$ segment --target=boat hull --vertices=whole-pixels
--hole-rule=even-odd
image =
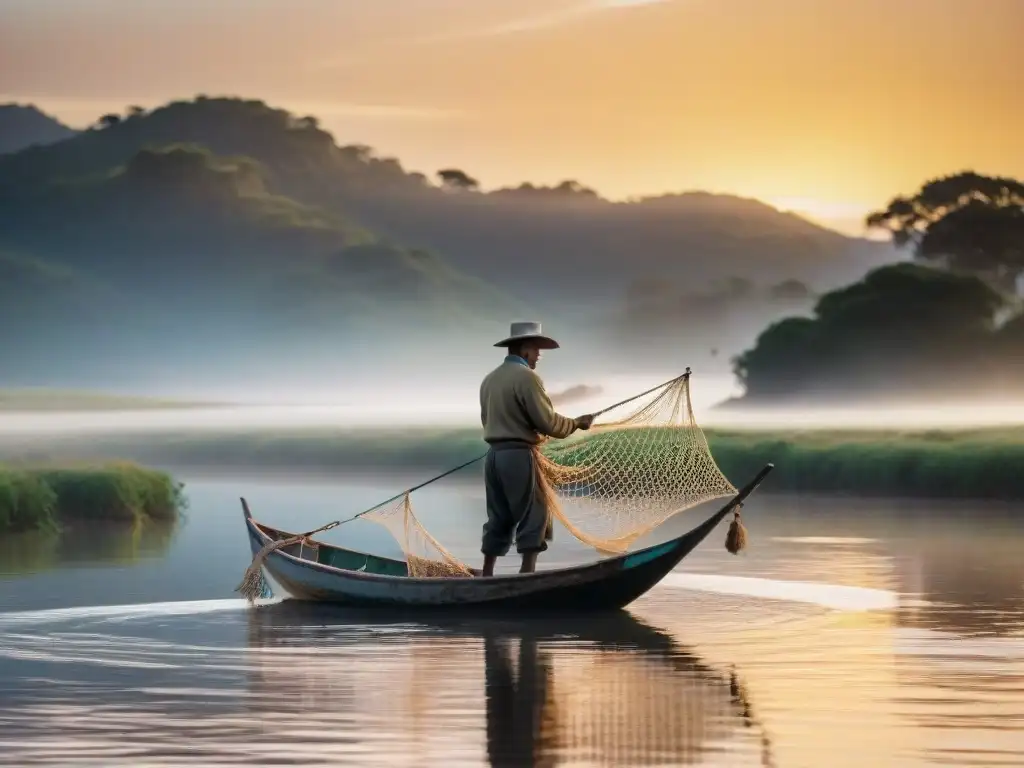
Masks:
[[[769,465],[724,506],[695,528],[675,539],[634,552],[579,566],[524,574],[446,578],[413,578],[406,575],[390,575],[337,568],[307,557],[293,547],[272,551],[264,561],[265,572],[295,599],[364,607],[455,610],[462,608],[526,609],[531,612],[614,610],[628,605],[654,586],[711,533],[719,523],[759,485],[773,465]],[[265,527],[255,522],[242,501],[251,549],[254,555],[272,540]],[[343,550],[348,555],[359,554]]]

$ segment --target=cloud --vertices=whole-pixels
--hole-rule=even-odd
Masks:
[[[294,114],[312,114],[322,119],[345,118],[352,120],[391,121],[446,121],[469,117],[466,111],[421,106],[368,104],[326,100],[311,101],[295,100],[267,95],[264,100],[272,107],[286,109]],[[138,105],[152,109],[179,98],[190,99],[189,94],[165,95],[160,97],[135,95],[59,97],[28,93],[0,93],[0,103],[30,103],[51,114],[73,127],[83,128],[91,124],[101,115],[109,112],[121,114],[127,105]]]
[[[604,13],[652,5],[673,3],[678,0],[585,0],[579,3],[548,12],[513,19],[488,26],[473,27],[420,36],[375,41],[369,49],[358,52],[349,51],[337,57],[321,58],[305,62],[304,67],[310,73],[351,68],[371,63],[385,54],[387,50],[421,46],[441,45],[463,41],[498,38],[556,28]]]
[[[614,9],[621,9],[673,2],[676,0],[590,0],[586,2],[546,14],[540,14],[462,33],[455,33],[445,39],[498,36],[538,30],[558,26]]]
[[[279,104],[293,112],[311,113],[323,117],[339,117],[408,120],[449,120],[468,116],[465,111],[448,109],[414,106],[361,104],[342,102],[294,102],[285,99],[273,101],[274,106]]]
[[[593,5],[607,7],[630,7],[657,4],[667,2],[672,2],[675,0],[597,0]]]
[[[603,13],[631,8],[676,2],[678,0],[584,0],[576,4],[543,13],[517,18],[487,26],[457,29],[441,33],[412,38],[398,39],[383,43],[383,47],[399,47],[442,44],[466,40],[506,36],[558,27]],[[312,63],[309,68],[317,70],[343,65],[350,65],[361,59],[374,58],[374,51],[358,56],[347,54],[335,59]],[[377,44],[376,56],[380,53],[381,43]]]
[[[574,21],[578,18],[590,15],[596,11],[603,10],[606,6],[602,3],[597,5],[591,4],[575,6],[559,11],[508,21],[491,27],[487,27],[455,34],[457,38],[463,38],[501,36],[532,31],[557,26]]]
[[[564,390],[550,395],[550,399],[554,405],[562,406],[592,397],[603,393],[603,388],[599,386],[583,384],[571,386]]]

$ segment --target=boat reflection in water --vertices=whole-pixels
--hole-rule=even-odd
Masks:
[[[488,764],[495,766],[552,766],[564,764],[614,766],[693,765],[720,761],[732,766],[772,764],[769,746],[735,677],[712,669],[669,636],[624,612],[566,619],[481,619],[391,618],[318,604],[286,601],[250,612],[249,700],[253,717],[265,717],[281,735],[296,734],[290,758],[300,761],[332,752],[337,760],[395,765]]]

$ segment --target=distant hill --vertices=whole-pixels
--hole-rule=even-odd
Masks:
[[[194,299],[206,294],[220,305],[264,313],[276,324],[284,319],[276,313],[301,311],[301,321],[308,324],[322,311],[321,321],[336,322],[343,318],[368,321],[400,311],[422,321],[460,322],[482,311],[518,309],[518,304],[480,281],[461,274],[436,255],[421,249],[408,249],[368,231],[339,210],[310,205],[270,191],[263,165],[248,157],[221,157],[195,145],[173,145],[156,150],[141,149],[122,167],[73,182],[56,184],[24,206],[11,205],[10,237],[23,232],[26,246],[40,246],[49,253],[65,252],[62,261],[132,291],[144,291],[156,278]],[[55,218],[61,222],[60,229],[46,223]],[[73,242],[67,243],[66,233],[74,233]]]
[[[27,286],[48,269],[111,293],[110,301],[62,297],[71,284],[51,282],[43,293],[22,292],[13,281],[7,288],[16,326],[20,306],[35,320],[4,349],[49,349],[50,358],[22,371],[28,385],[39,370],[80,370],[85,357],[96,371],[122,370],[164,357],[166,371],[180,372],[182,365],[233,367],[261,355],[276,373],[318,362],[325,347],[350,364],[358,346],[372,340],[378,355],[402,360],[401,350],[439,334],[449,346],[483,342],[511,320],[535,316],[571,340],[567,354],[593,363],[594,344],[616,343],[626,359],[659,361],[665,349],[689,361],[700,355],[724,368],[766,322],[810,304],[813,296],[897,259],[890,246],[844,236],[756,201],[697,192],[620,202],[607,201],[577,182],[477,192],[467,174],[448,168],[440,185],[361,145],[339,146],[312,116],[295,116],[256,100],[200,97],[105,119],[68,139],[0,156],[0,247]],[[73,366],[36,339],[50,321],[50,337],[70,322],[67,339],[92,338]],[[751,281],[756,290],[722,304],[716,285]],[[788,283],[802,286],[808,295],[780,299],[771,292]],[[69,307],[85,304],[99,319],[68,320]],[[659,289],[637,319],[635,296],[648,294],[652,284]],[[380,347],[389,333],[394,346]],[[681,314],[672,302],[691,307]]]
[[[631,202],[609,202],[575,181],[548,188],[528,184],[488,193],[433,185],[422,174],[407,172],[396,159],[377,157],[367,146],[338,146],[313,117],[298,117],[255,100],[200,97],[193,101],[177,101],[149,112],[136,112],[105,128],[84,132],[74,140],[0,159],[0,198],[61,179],[91,174],[124,163],[141,148],[176,143],[195,143],[223,156],[251,156],[266,168],[269,190],[309,204],[343,208],[364,225],[397,241],[443,252],[453,265],[514,290],[547,290],[557,298],[570,294],[591,297],[594,291],[619,290],[631,281],[654,278],[705,282],[737,275],[775,283],[792,277],[823,290],[861,276],[869,269],[896,258],[889,245],[845,236],[754,200],[697,192],[647,198]],[[543,283],[558,280],[557,288]]]
[[[75,136],[77,132],[31,105],[0,104],[0,154],[14,153],[34,145],[49,145]]]
[[[691,288],[736,276],[772,283],[795,278],[821,289],[861,276],[867,269],[892,261],[896,253],[889,245],[851,238],[753,200],[698,191],[615,203],[570,187],[562,192],[531,188],[486,193],[408,188],[399,192],[367,192],[351,197],[350,207],[367,225],[448,253],[454,263],[489,279],[520,288],[538,285],[538,278],[558,295],[579,298],[605,298],[621,293],[633,283],[666,279]]]
[[[268,192],[260,164],[248,158],[223,158],[196,146],[178,145],[135,153],[124,166],[73,180],[61,180],[25,196],[10,198],[0,209],[0,294],[0,317],[8,331],[0,342],[6,385],[37,383],[40,376],[101,376],[86,383],[104,383],[102,372],[132,366],[175,371],[187,364],[228,368],[262,351],[270,365],[311,342],[333,345],[342,357],[370,336],[376,344],[422,342],[490,316],[502,320],[523,306],[475,278],[462,274],[428,251],[400,247],[374,235],[342,215]]]

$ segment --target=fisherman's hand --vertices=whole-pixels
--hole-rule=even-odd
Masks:
[[[595,416],[590,414],[578,417],[575,420],[577,428],[581,430],[589,430],[593,423]]]

